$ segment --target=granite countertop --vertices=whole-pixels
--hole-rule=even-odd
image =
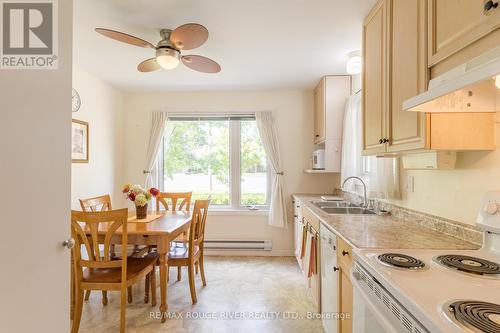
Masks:
[[[312,201],[321,200],[321,195],[294,194],[293,197],[309,208],[320,220],[325,225],[355,248],[377,248],[400,249],[479,249],[478,245],[439,232],[425,227],[418,224],[397,219],[391,216],[365,215],[331,215],[327,214],[310,202]]]

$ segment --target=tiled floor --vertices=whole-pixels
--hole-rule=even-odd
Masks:
[[[305,280],[298,267],[294,258],[286,257],[206,257],[205,263],[206,269],[207,286],[203,288],[198,274],[196,278],[198,301],[197,305],[192,306],[187,279],[187,271],[183,270],[183,280],[176,282],[176,269],[171,269],[168,290],[169,313],[172,318],[162,325],[158,319],[152,318],[151,313],[159,310],[143,303],[144,293],[144,282],[134,287],[134,302],[127,305],[127,332],[167,332],[178,333],[191,332],[202,333],[249,332],[256,333],[323,332],[320,319],[307,319],[308,313],[313,311],[312,299],[307,292]],[[117,332],[119,327],[119,293],[109,292],[109,303],[105,308],[101,304],[101,293],[94,291],[89,301],[84,304],[80,333]],[[229,319],[231,316],[243,316],[245,319]],[[271,316],[279,316],[279,319],[270,319]],[[291,319],[298,316],[305,317],[302,319]],[[159,288],[157,294],[159,299]]]

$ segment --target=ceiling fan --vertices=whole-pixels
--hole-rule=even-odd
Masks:
[[[141,47],[155,49],[156,53],[155,57],[145,60],[137,66],[138,71],[143,72],[149,72],[161,69],[173,69],[177,67],[181,61],[185,65],[190,68],[197,71],[207,73],[218,73],[221,69],[220,65],[216,62],[206,57],[198,55],[181,55],[181,51],[194,49],[205,43],[208,38],[208,30],[202,25],[194,23],[189,23],[180,26],[173,30],[169,29],[161,29],[160,32],[161,39],[156,46],[140,38],[121,32],[105,28],[96,28],[95,31],[105,36],[121,42]]]

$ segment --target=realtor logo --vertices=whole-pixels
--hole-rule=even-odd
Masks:
[[[1,21],[0,25],[1,33],[0,69],[57,69],[58,65],[57,56],[57,43],[58,39],[57,32],[57,0],[38,0],[26,1],[0,0],[0,17]]]

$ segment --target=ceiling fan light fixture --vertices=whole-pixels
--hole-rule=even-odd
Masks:
[[[167,48],[158,48],[156,54],[156,60],[159,65],[163,68],[168,70],[176,68],[179,65],[180,61],[180,55],[179,51],[173,49]]]

